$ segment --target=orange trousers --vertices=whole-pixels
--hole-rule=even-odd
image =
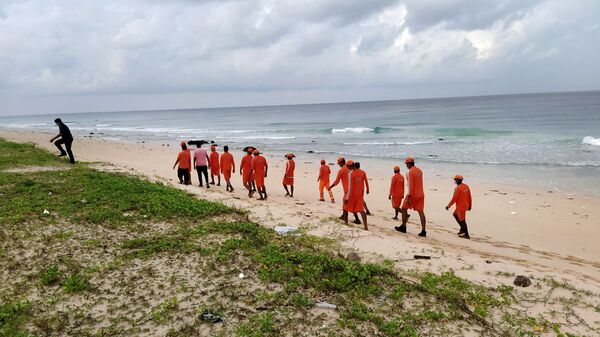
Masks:
[[[329,188],[329,181],[320,180],[319,183],[320,200],[324,199],[324,189],[326,189],[327,190],[329,194],[330,200],[334,201],[334,196],[332,191]]]

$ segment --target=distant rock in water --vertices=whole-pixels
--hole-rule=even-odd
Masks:
[[[306,152],[310,154],[314,153],[314,151],[310,150]]]

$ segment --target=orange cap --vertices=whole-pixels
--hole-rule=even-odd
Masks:
[[[348,160],[346,164],[348,166],[353,166],[354,164],[354,162],[352,160]]]
[[[294,154],[290,153],[286,154],[285,157],[289,159],[289,158],[293,158],[296,156]]]
[[[405,159],[405,163],[414,163],[414,158],[412,157],[408,157]]]
[[[253,154],[257,155],[261,153],[260,152],[258,149],[255,149],[253,152]]]
[[[345,162],[345,158],[341,157],[340,156],[337,160],[338,165],[339,164],[343,162],[344,160]]]
[[[182,146],[187,145],[185,141],[183,141],[179,144]]]
[[[321,164],[326,164],[326,162],[323,158],[321,161]]]
[[[458,174],[454,176],[453,179],[456,180],[462,180],[464,179],[462,175],[458,175]]]
[[[400,171],[400,167],[398,166],[394,166],[393,170],[394,168],[394,171]]]

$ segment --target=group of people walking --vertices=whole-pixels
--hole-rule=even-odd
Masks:
[[[210,143],[210,154],[202,146],[203,142],[190,142],[180,142],[181,149],[173,166],[177,171],[180,184],[190,185],[192,169],[196,170],[200,187],[213,185],[220,186],[222,174],[228,192],[235,191],[231,181],[232,174],[236,173],[235,161],[227,146],[223,146],[223,154],[217,151],[218,144]],[[330,183],[331,170],[325,160],[321,160],[318,178],[319,201],[325,202],[324,192],[327,191],[331,202],[336,203],[332,190],[341,182],[343,192],[342,213],[340,217],[347,225],[350,212],[354,215],[356,224],[363,224],[365,230],[368,230],[367,216],[371,214],[363,197],[370,192],[367,174],[360,167],[360,163],[340,157],[336,162],[340,168],[333,183]],[[404,160],[408,171],[405,178],[401,175],[399,166],[394,167],[388,197],[395,212],[393,219],[399,220],[398,215],[401,215],[401,224],[394,228],[401,233],[406,233],[410,210],[414,210],[419,214],[421,229],[419,236],[426,237],[426,217],[424,211],[425,195],[423,185],[423,173],[415,164],[414,158],[408,157]],[[265,181],[269,167],[266,159],[255,147],[246,147],[239,168],[239,173],[250,198],[257,192],[260,200],[266,200],[268,196]],[[463,182],[464,178],[460,174],[452,177],[457,185],[450,201],[446,207],[446,211],[456,204],[453,215],[460,227],[458,236],[466,239],[470,238],[466,220],[466,212],[471,210],[472,200],[469,186]],[[59,134],[50,140],[60,151],[59,156],[68,156],[71,163],[76,163],[71,148],[74,139],[69,128],[57,117],[54,121],[59,129]],[[286,162],[282,184],[286,192],[285,197],[294,197],[295,154],[285,154]],[[188,148],[188,144],[196,143],[196,149],[192,152]],[[405,185],[408,189],[405,194]]]
[[[370,191],[367,175],[360,167],[360,163],[340,157],[336,162],[340,168],[334,181],[330,182],[331,169],[325,160],[321,160],[318,178],[319,201],[324,202],[324,192],[327,191],[331,202],[336,203],[332,189],[341,183],[343,191],[342,214],[340,218],[348,224],[350,212],[356,217],[354,223],[363,224],[365,230],[368,230],[368,217],[370,213],[364,198]],[[210,154],[203,148],[201,143],[196,143],[196,149],[191,153],[186,142],[181,142],[181,150],[172,169],[177,168],[180,183],[190,185],[192,168],[197,171],[200,188],[204,186],[203,177],[208,189],[212,185],[220,186],[222,174],[226,184],[226,189],[229,193],[235,191],[231,182],[232,174],[236,172],[235,160],[228,147],[224,145],[222,155],[217,150],[218,144],[210,143]],[[388,197],[395,212],[393,219],[402,221],[400,225],[394,228],[401,233],[407,233],[407,223],[410,217],[409,210],[418,212],[421,226],[420,237],[427,237],[426,225],[427,221],[424,211],[425,197],[423,185],[423,172],[415,164],[414,158],[409,157],[404,160],[408,171],[405,178],[401,175],[399,166],[394,167]],[[250,198],[257,192],[260,201],[268,198],[265,182],[269,167],[266,159],[259,150],[253,147],[246,147],[239,168],[239,173]],[[463,182],[464,178],[459,175],[452,177],[457,185],[446,210],[456,205],[453,215],[460,228],[458,236],[466,239],[470,238],[466,221],[466,212],[471,210],[472,200],[469,186]],[[282,183],[286,197],[294,197],[294,188],[295,154],[285,154],[286,162]],[[210,171],[211,181],[207,180]]]

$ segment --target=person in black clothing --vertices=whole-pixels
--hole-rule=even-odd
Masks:
[[[75,163],[74,155],[73,154],[71,148],[73,141],[73,137],[69,128],[64,124],[60,118],[56,118],[54,121],[59,128],[59,134],[50,140],[51,143],[54,143],[60,152],[60,156],[66,156],[68,153],[70,163]],[[63,143],[65,146],[66,150],[62,148]]]

